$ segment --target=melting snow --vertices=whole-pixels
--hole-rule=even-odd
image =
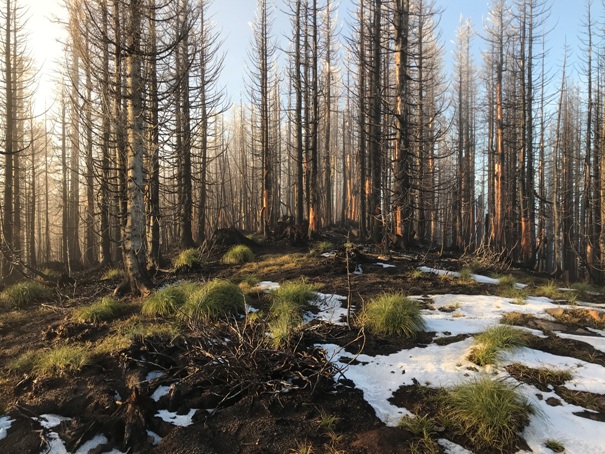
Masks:
[[[384,268],[396,268],[396,266],[395,265],[379,262],[378,262],[374,265],[381,266]]]
[[[483,374],[492,374],[499,378],[505,378],[518,385],[518,389],[539,409],[538,414],[533,416],[523,435],[533,452],[546,454],[551,452],[543,443],[548,439],[556,439],[565,445],[566,451],[571,454],[590,454],[605,453],[605,433],[603,423],[576,416],[572,413],[586,409],[563,402],[562,406],[552,407],[545,403],[545,399],[556,396],[554,392],[545,394],[532,386],[518,382],[508,375],[503,366],[512,363],[520,363],[532,368],[547,367],[552,369],[569,370],[574,376],[564,385],[570,389],[600,394],[605,394],[605,367],[569,357],[555,355],[527,348],[503,354],[501,366],[478,367],[466,360],[474,339],[470,337],[443,347],[432,343],[425,348],[415,348],[388,355],[371,356],[359,354],[355,364],[348,364],[351,355],[338,346],[331,344],[323,345],[329,358],[341,367],[344,376],[354,382],[357,388],[363,391],[365,399],[375,410],[378,417],[389,426],[396,425],[401,416],[409,414],[409,410],[392,405],[389,400],[397,389],[417,382],[430,387],[451,387]],[[556,304],[546,297],[528,297],[523,305],[515,305],[513,299],[494,296],[472,295],[432,295],[431,300],[436,309],[443,307],[453,308],[453,312],[444,312],[436,310],[423,310],[428,331],[435,331],[439,337],[461,334],[473,335],[500,323],[502,315],[508,312],[518,312],[549,320],[554,319],[544,311],[555,307],[566,309],[574,306]],[[605,351],[605,338],[602,330],[591,330],[596,336],[583,336],[574,334],[554,333],[562,338],[580,340],[590,344],[600,351]],[[469,454],[467,450],[443,438],[439,443],[449,454]],[[541,331],[520,328],[537,335],[544,336]],[[439,274],[454,274],[443,270],[433,270]],[[542,394],[543,400],[537,399],[536,394]],[[470,365],[476,370],[469,370]]]
[[[185,427],[189,426],[193,424],[192,418],[199,409],[190,409],[186,415],[179,415],[175,412],[170,412],[167,410],[159,410],[156,414],[156,416],[169,423],[178,426]]]
[[[161,442],[162,438],[156,433],[148,429],[147,430],[148,437],[150,437],[154,446],[156,446]]]
[[[276,282],[268,281],[261,281],[257,286],[258,289],[266,291],[277,290],[280,286],[280,284]]]
[[[164,371],[155,370],[157,371],[152,371],[148,373],[145,380],[147,381],[151,381],[162,377],[166,374]]]
[[[14,420],[7,416],[4,416],[0,417],[0,440],[4,439],[7,435],[7,433],[11,426],[14,421]]]
[[[311,318],[320,320],[337,325],[342,325],[346,324],[347,308],[342,306],[342,301],[347,301],[347,297],[335,294],[325,294],[317,292],[317,297],[313,302],[321,311],[317,314],[313,314]]]
[[[158,402],[160,398],[166,395],[170,392],[171,386],[169,385],[160,385],[154,392],[151,396],[151,397],[154,401]]]

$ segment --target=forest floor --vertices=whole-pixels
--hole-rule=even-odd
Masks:
[[[0,311],[0,451],[4,453],[221,453],[405,453],[409,452],[488,453],[495,450],[476,445],[470,437],[446,427],[437,427],[426,436],[437,442],[426,446],[426,437],[397,427],[397,417],[410,413],[439,419],[434,397],[440,388],[485,373],[513,381],[541,408],[538,417],[546,423],[532,421],[509,443],[498,448],[502,452],[554,452],[543,446],[547,439],[560,440],[568,452],[605,453],[605,441],[582,432],[604,432],[605,412],[605,316],[601,311],[605,296],[595,291],[555,289],[563,299],[536,296],[541,286],[554,286],[548,276],[494,267],[470,257],[445,256],[437,251],[391,252],[387,258],[373,247],[359,244],[349,270],[361,268],[362,274],[349,273],[343,252],[345,237],[329,237],[338,253],[322,255],[282,244],[264,244],[256,252],[255,261],[241,265],[223,265],[216,259],[189,273],[163,272],[153,278],[157,288],[178,281],[199,281],[220,278],[239,283],[253,276],[264,284],[246,288],[246,304],[263,315],[271,305],[271,294],[265,289],[282,282],[303,279],[316,287],[326,302],[331,298],[333,315],[326,315],[320,305],[309,316],[294,345],[280,350],[263,341],[266,327],[246,317],[206,327],[179,324],[141,315],[141,299],[123,298],[124,311],[113,320],[86,324],[73,317],[78,310],[112,293],[119,280],[101,279],[105,269],[77,273],[74,285],[55,290],[54,297],[17,310]],[[411,338],[376,336],[347,325],[341,315],[346,314],[347,294],[351,297],[353,314],[370,299],[385,292],[399,292],[416,296],[428,321],[426,330]],[[504,315],[532,335],[528,347],[494,367],[472,365],[466,357],[474,334],[501,321]],[[49,352],[58,346],[84,346],[92,355],[79,370],[21,371],[14,361],[30,354]],[[592,371],[593,382],[579,373],[567,383],[540,385],[530,372],[538,368],[526,356],[537,351],[562,359],[552,365]],[[536,291],[521,296],[500,296],[501,288],[485,277],[507,274]],[[592,447],[588,450],[563,428],[570,425]],[[476,278],[439,271],[460,271],[471,264]],[[430,351],[448,352],[439,365]],[[544,416],[552,406],[568,412]],[[369,369],[380,362],[386,369]],[[538,364],[552,364],[540,356]]]

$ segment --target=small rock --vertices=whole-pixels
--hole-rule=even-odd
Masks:
[[[560,399],[553,397],[549,397],[545,402],[550,406],[554,407],[563,405]]]

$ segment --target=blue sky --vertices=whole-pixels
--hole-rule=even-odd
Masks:
[[[238,103],[241,91],[245,89],[246,66],[252,35],[249,23],[253,20],[256,8],[256,0],[215,0],[212,9],[215,21],[225,40],[224,49],[227,53],[223,79],[233,102]],[[580,61],[583,54],[579,37],[583,31],[582,22],[586,12],[586,4],[584,0],[548,0],[551,11],[546,27],[551,30],[548,35],[547,46],[549,53],[547,63],[552,74],[558,74],[562,62],[564,45],[566,40],[571,53],[567,60],[576,66],[576,75],[580,72]],[[440,25],[442,34],[441,38],[446,50],[446,68],[450,68],[452,45],[461,17],[471,18],[477,33],[482,33],[484,20],[488,15],[490,0],[436,0],[436,7],[443,9]],[[283,12],[285,1],[276,0],[274,35],[278,43],[285,43],[289,34],[289,26],[287,18]],[[349,21],[353,0],[342,0],[338,9],[340,22]],[[601,0],[593,0],[593,21],[605,20]],[[478,53],[483,44],[481,38],[477,37],[474,42]]]

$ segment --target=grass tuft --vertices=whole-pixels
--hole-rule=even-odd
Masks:
[[[481,366],[489,364],[495,364],[498,360],[501,350],[512,350],[526,346],[526,334],[522,331],[507,325],[500,325],[488,329],[482,333],[475,337],[475,345],[470,354],[469,360]]]
[[[221,263],[233,265],[246,263],[254,260],[254,254],[251,249],[247,246],[243,245],[236,245],[230,249],[225,253],[221,259]]]
[[[470,267],[463,267],[459,273],[459,278],[460,282],[469,283],[475,281],[472,277],[473,271]]]
[[[271,307],[270,314],[270,320],[268,326],[270,332],[273,338],[273,343],[275,347],[289,343],[297,329],[302,325],[304,309],[292,301],[276,299]]]
[[[190,269],[198,269],[204,264],[204,260],[201,253],[198,249],[194,248],[190,248],[182,251],[174,260],[173,264],[175,269],[189,268]]]
[[[87,348],[83,346],[65,345],[60,345],[44,351],[27,351],[14,360],[9,363],[8,368],[11,372],[29,373],[34,372],[37,376],[52,377],[61,376],[67,373],[80,371],[85,366],[91,363],[91,357]]]
[[[565,447],[562,443],[557,440],[553,439],[547,439],[544,444],[545,447],[556,453],[562,453],[565,451]]]
[[[505,289],[515,289],[516,279],[513,275],[509,274],[506,274],[508,275],[502,275],[497,277],[499,280],[498,287],[501,291]]]
[[[0,305],[8,309],[22,308],[30,305],[38,301],[52,297],[52,290],[42,283],[35,281],[24,281],[10,286],[0,293]]]
[[[96,323],[113,319],[124,313],[126,305],[112,297],[105,297],[100,300],[92,304],[92,305],[81,308],[75,312],[74,317],[77,321],[89,323]]]
[[[427,415],[422,416],[412,415],[407,415],[402,417],[398,423],[398,427],[406,430],[416,436],[427,438],[432,434],[436,433],[437,424],[434,419]]]
[[[530,415],[534,414],[535,410],[526,398],[519,393],[514,387],[505,381],[482,377],[456,387],[446,392],[441,399],[442,411],[445,422],[457,432],[466,436],[478,449],[490,451],[494,450],[501,451],[505,448],[513,446],[518,433],[529,423]]]
[[[425,274],[424,272],[418,269],[414,269],[408,273],[409,278],[415,280],[422,278]]]
[[[334,244],[329,241],[319,241],[314,243],[311,248],[310,253],[312,255],[319,255],[323,253],[328,252],[334,249]]]
[[[186,282],[167,286],[155,292],[144,301],[142,305],[142,315],[168,317],[174,316],[185,303],[189,295],[195,291],[197,287],[195,283]]]
[[[234,315],[244,311],[245,302],[243,293],[237,285],[225,280],[213,280],[194,290],[189,294],[179,314],[184,319],[190,321],[207,323],[229,315]]]
[[[116,280],[121,279],[124,277],[124,273],[122,269],[114,268],[110,268],[102,275],[101,280]]]
[[[566,294],[569,292],[563,292],[559,290],[559,286],[555,280],[548,281],[548,283],[538,286],[535,291],[536,295],[549,298],[553,300],[565,300],[572,295]]]
[[[373,333],[381,335],[398,335],[407,337],[411,337],[418,331],[422,331],[426,326],[421,314],[420,307],[417,302],[407,298],[402,293],[394,293],[390,294],[384,294],[373,299],[366,305],[361,315],[361,323]]]
[[[310,302],[316,298],[315,287],[301,280],[302,281],[288,281],[281,284],[279,288],[275,290],[272,294],[275,300],[288,301],[302,308],[307,306]]]
[[[140,316],[136,315],[123,322],[118,323],[116,330],[119,336],[123,336],[132,341],[153,337],[166,337],[171,338],[177,336],[179,333],[179,329],[177,325],[172,323],[154,323],[144,319]]]

